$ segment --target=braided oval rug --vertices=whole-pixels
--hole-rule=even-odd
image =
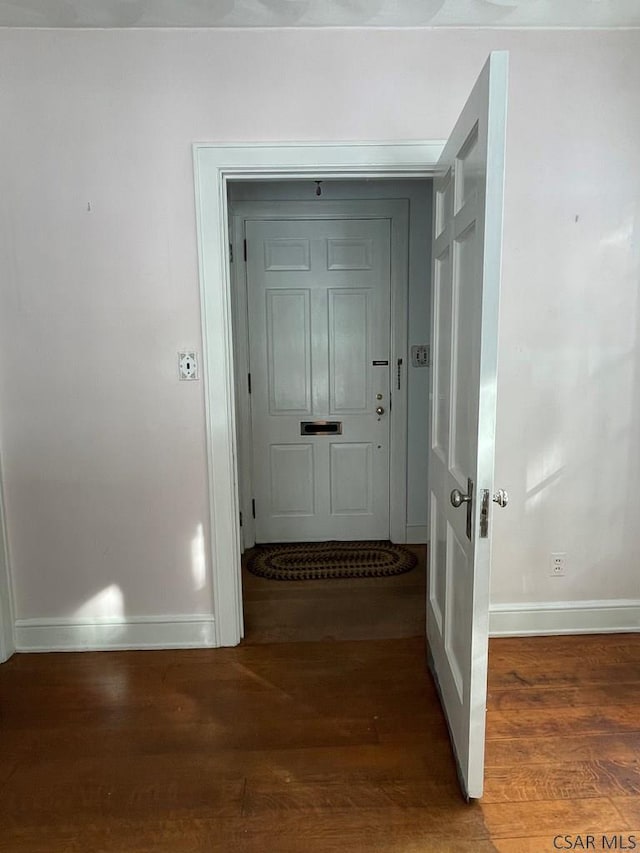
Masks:
[[[418,559],[412,552],[402,546],[385,541],[366,541],[350,542],[330,541],[315,543],[290,543],[258,545],[248,559],[246,566],[249,571],[258,576],[269,579],[283,581],[302,580],[389,577],[407,572],[414,568]]]

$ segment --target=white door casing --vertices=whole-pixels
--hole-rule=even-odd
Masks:
[[[491,534],[490,502],[484,501],[485,516],[481,530],[482,497],[493,495],[497,353],[498,300],[500,284],[508,54],[501,52],[491,54],[446,145],[434,185],[432,434],[430,461],[430,567],[428,587],[427,628],[431,665],[439,688],[456,755],[461,783],[467,797],[479,798],[483,791]],[[472,483],[472,499],[454,507],[451,493],[457,489],[463,498]]]
[[[248,310],[249,326],[256,542],[368,539],[389,538],[390,272],[390,221],[386,219],[286,220],[246,222]]]
[[[12,656],[15,650],[15,642],[14,629],[15,623],[13,590],[9,554],[4,495],[2,466],[0,463],[0,664]]]
[[[238,497],[236,431],[232,328],[232,291],[229,257],[227,183],[232,180],[247,180],[409,178],[433,178],[445,144],[441,141],[426,142],[372,143],[230,143],[226,144],[196,143],[193,147],[203,346],[203,368],[209,496],[208,541],[208,565],[213,593],[211,606],[214,617],[216,646],[233,646],[239,644],[242,635],[240,522]]]

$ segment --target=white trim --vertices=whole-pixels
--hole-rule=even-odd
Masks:
[[[81,619],[77,620],[65,618],[17,620],[15,630],[16,650],[21,652],[75,651],[192,648],[215,647],[214,619],[206,614],[192,615],[139,617],[120,621],[112,618]]]
[[[239,465],[240,498],[243,516],[243,550],[256,544],[251,508],[252,483],[251,468],[252,448],[250,399],[246,378],[248,367],[247,287],[246,266],[242,261],[242,244],[247,220],[298,219],[312,220],[335,219],[383,219],[391,221],[391,272],[389,389],[393,402],[390,414],[390,495],[389,528],[391,541],[401,543],[406,542],[407,488],[408,307],[409,299],[409,202],[404,199],[381,198],[377,199],[347,199],[311,202],[281,199],[276,201],[243,201],[231,203],[229,212],[232,217],[232,243],[234,247],[233,279],[236,337],[234,342],[237,372],[236,400],[238,425],[237,446]],[[402,360],[402,379],[400,392],[395,385],[398,358]]]
[[[318,143],[194,145],[194,168],[203,342],[203,374],[205,401],[207,456],[210,511],[210,565],[217,645],[230,646],[238,644],[242,636],[242,609],[240,571],[240,537],[237,481],[233,351],[231,328],[231,280],[228,251],[227,181],[241,179],[348,178],[407,178],[432,177],[444,146],[442,142],[351,143]]]
[[[238,432],[236,436],[237,446],[238,482],[239,503],[243,520],[241,532],[242,552],[255,545],[255,520],[253,516],[252,498],[253,443],[251,419],[251,407],[248,378],[249,370],[247,268],[243,256],[244,252],[243,247],[246,221],[244,217],[235,213],[237,205],[230,205],[228,212],[231,224],[230,240],[233,247],[232,280],[232,313],[234,321],[234,363],[236,380],[235,389],[236,419]]]
[[[406,525],[406,537],[405,542],[408,544],[427,544],[429,540],[428,525],[415,525]]]
[[[498,604],[490,606],[490,637],[596,633],[640,632],[640,600],[588,600],[590,601],[550,602],[519,604]]]
[[[88,25],[79,27],[60,26],[0,25],[0,31],[23,32],[42,32],[49,33],[53,30],[70,30],[75,33],[88,32],[112,32],[116,30],[122,30],[147,33],[152,32],[174,33],[178,31],[184,33],[210,31],[243,33],[250,32],[297,31],[307,32],[340,31],[406,32],[410,30],[418,30],[422,33],[438,33],[443,31],[466,32],[477,30],[494,33],[563,32],[603,31],[608,32],[634,32],[640,30],[640,25],[632,24],[596,24],[566,25],[490,24],[469,23],[465,24],[413,25],[387,25],[353,24],[268,26],[262,25],[234,26],[183,26],[177,25],[151,26],[131,26],[123,27]]]
[[[0,463],[0,663],[9,659],[16,649],[14,626],[14,598],[11,574],[10,560],[6,522],[2,469]]]

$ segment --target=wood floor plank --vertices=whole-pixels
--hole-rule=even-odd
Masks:
[[[343,779],[338,778],[303,781],[248,778],[246,787],[243,814],[248,815],[259,815],[265,813],[330,810],[368,809],[385,810],[389,814],[416,808],[423,809],[427,815],[433,810],[439,814],[448,808],[467,807],[462,801],[455,772],[450,764],[432,765],[430,775],[424,774],[422,778],[372,779],[353,781],[346,787]]]
[[[515,656],[520,662],[554,659],[564,657],[575,661],[576,653],[576,646],[579,646],[581,661],[596,658],[603,660],[625,660],[636,659],[640,651],[640,633],[636,632],[611,634],[555,635],[520,637],[506,637],[492,638],[490,648],[490,659],[493,666],[499,669],[501,662],[512,660]]]
[[[487,700],[487,707],[491,710],[507,711],[509,710],[544,709],[596,706],[600,707],[607,704],[640,706],[640,682],[630,682],[632,683],[584,685],[572,687],[556,688],[552,687],[523,689],[489,690]]]
[[[183,759],[170,768],[166,756],[117,756],[110,759],[45,761],[19,764],[0,800],[0,826],[29,826],[48,825],[56,820],[71,822],[79,811],[89,820],[101,817],[129,817],[152,814],[155,810],[175,816],[232,817],[241,814],[246,779],[236,773],[221,773],[215,759],[193,756],[190,761]]]
[[[292,717],[275,717],[258,721],[245,717],[239,712],[236,726],[225,717],[219,721],[180,724],[167,717],[162,720],[154,719],[147,728],[137,716],[127,727],[127,732],[131,732],[137,751],[152,751],[161,748],[163,740],[173,748],[183,745],[188,751],[190,742],[196,748],[198,742],[217,749],[256,749],[271,748],[288,749],[307,745],[317,746],[348,745],[378,742],[374,721],[365,718],[333,717],[313,717],[310,713]],[[117,744],[123,729],[115,725],[101,727],[97,725],[74,732],[59,726],[59,734],[46,728],[43,736],[62,749],[68,749],[66,745],[83,740],[87,743],[103,735]],[[38,747],[39,737],[25,728],[24,735],[6,729],[7,751],[14,755],[20,752],[20,744],[24,747],[23,752],[31,752]],[[112,728],[116,731],[112,738],[108,731]],[[147,744],[143,749],[138,749],[140,744]]]
[[[547,837],[551,840],[557,833],[568,834],[619,832],[625,821],[611,798],[600,797],[588,797],[584,799],[580,798],[532,802],[483,803],[481,807],[486,824],[492,839],[505,838],[528,838],[536,836]]]
[[[633,660],[617,662],[604,661],[596,663],[580,660],[579,669],[576,661],[569,658],[539,661],[535,667],[519,662],[517,667],[490,670],[488,688],[490,692],[506,689],[524,689],[546,687],[566,687],[596,684],[607,685],[636,682],[640,682],[640,660],[634,657]]]
[[[441,835],[430,830],[428,815],[416,811],[385,819],[369,811],[364,818],[336,812],[331,816],[321,815],[317,817],[305,815],[304,820],[291,816],[269,827],[267,835],[262,821],[197,820],[157,821],[100,821],[86,826],[81,833],[74,825],[53,825],[42,830],[13,831],[0,842],[0,851],[10,853],[16,850],[27,850],[31,853],[82,853],[90,850],[99,853],[157,853],[161,851],[172,853],[261,853],[272,851],[279,853],[344,853],[345,849],[353,853],[495,853],[496,848],[485,835],[477,835],[471,825],[464,826],[460,837],[452,838],[448,831]]]
[[[383,808],[362,809],[348,808],[344,809],[321,805],[312,813],[308,810],[278,810],[272,824],[282,834],[296,836],[304,841],[304,845],[315,840],[328,839],[334,845],[327,849],[335,850],[341,842],[344,850],[350,850],[355,843],[363,850],[374,841],[386,839],[387,843],[396,836],[415,839],[424,836],[448,837],[453,842],[452,827],[456,828],[455,838],[490,840],[481,809],[475,805],[469,806],[458,797],[455,801],[426,808],[395,806]],[[264,829],[264,815],[248,815],[243,822],[243,827],[248,834],[257,834]],[[280,849],[275,842],[274,849]]]
[[[636,796],[614,797],[613,801],[620,813],[624,817],[626,827],[630,829],[632,827],[636,828],[640,827],[640,799]],[[638,847],[640,850],[640,831],[637,836],[638,838]]]
[[[595,761],[609,758],[613,760],[624,759],[640,753],[640,732],[614,732],[564,735],[548,737],[530,736],[526,732],[523,737],[494,739],[491,728],[489,728],[485,756],[485,766],[488,770],[509,766],[516,766],[521,764],[536,765],[552,764],[559,761]]]
[[[640,766],[637,759],[617,762],[610,760],[575,762],[568,761],[562,764],[528,765],[511,765],[498,769],[494,768],[487,775],[483,803],[570,799],[607,796],[640,796]]]
[[[534,737],[554,737],[579,734],[584,735],[605,733],[640,732],[640,715],[636,707],[625,705],[600,708],[567,708],[560,714],[540,709],[509,711],[487,711],[488,735],[490,739]]]

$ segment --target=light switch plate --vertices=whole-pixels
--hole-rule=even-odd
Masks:
[[[196,352],[192,351],[182,351],[178,353],[178,362],[179,380],[186,381],[196,380],[198,377],[198,365]]]
[[[430,350],[429,345],[415,345],[411,347],[411,351],[412,367],[428,367],[430,363]]]

